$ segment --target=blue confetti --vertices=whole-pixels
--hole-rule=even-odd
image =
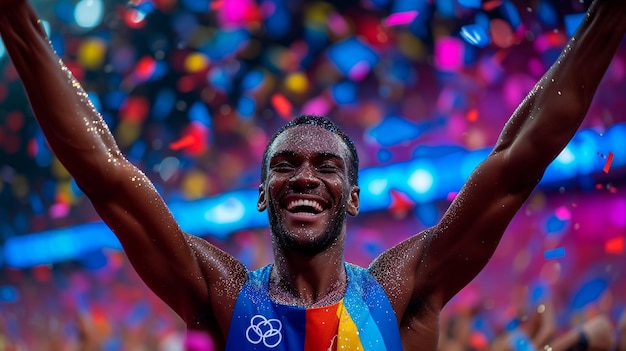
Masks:
[[[576,309],[580,309],[593,302],[599,299],[604,292],[608,288],[608,283],[603,279],[594,279],[587,282],[577,292],[574,296],[572,302],[572,308]]]
[[[560,248],[549,250],[544,251],[544,257],[546,260],[550,259],[554,259],[561,258],[565,256],[565,249],[564,247],[560,247]]]
[[[490,37],[484,27],[478,24],[471,24],[462,27],[460,31],[460,36],[467,42],[472,45],[480,47],[484,47],[488,45],[491,41]]]

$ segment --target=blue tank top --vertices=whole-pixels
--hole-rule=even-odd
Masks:
[[[239,294],[232,317],[226,347],[226,351],[257,350],[296,351],[329,351],[340,350],[393,351],[402,350],[402,346],[396,317],[388,298],[382,288],[364,268],[346,263],[347,283],[346,291],[342,300],[334,305],[317,308],[304,308],[296,306],[278,304],[271,301],[268,293],[271,264],[250,273],[250,277]]]

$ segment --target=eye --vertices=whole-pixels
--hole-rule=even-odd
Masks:
[[[284,161],[280,161],[272,165],[271,166],[270,168],[275,171],[283,173],[284,172],[288,172],[292,170],[294,168],[293,165],[288,162]]]
[[[318,167],[317,168],[319,172],[324,173],[333,173],[337,171],[338,171],[338,167],[336,165],[332,164],[323,164]]]

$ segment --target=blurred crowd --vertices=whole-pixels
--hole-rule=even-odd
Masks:
[[[610,234],[617,228],[606,220],[599,221],[603,206],[620,206],[615,194],[608,192],[597,194],[571,191],[564,195],[548,198],[540,191],[532,197],[515,219],[491,261],[473,282],[459,293],[444,310],[441,319],[440,350],[547,350],[546,345],[554,350],[623,350],[626,307],[626,271],[624,267],[623,248],[608,246],[601,234],[589,235],[580,227]],[[90,259],[53,265],[43,265],[27,269],[3,268],[2,273],[0,315],[0,350],[60,350],[152,350],[173,351],[184,350],[211,351],[210,342],[197,335],[187,335],[180,319],[149,290],[136,274],[121,251],[114,250],[91,253]],[[346,259],[357,264],[367,265],[380,251],[408,235],[407,228],[419,228],[419,221],[410,214],[403,216],[397,211],[393,213],[373,213],[349,225]],[[235,232],[226,240],[207,239],[234,255],[252,269],[265,265],[272,260],[268,234],[265,228]],[[555,213],[565,203],[573,204],[571,219],[562,221],[563,230],[544,234],[536,223],[545,222],[545,212]],[[544,251],[554,247],[564,247],[564,256],[546,259]],[[579,342],[582,329],[591,348],[570,348],[565,346]]]
[[[120,251],[107,252],[108,266],[89,271],[70,263],[52,270],[44,266],[27,273],[17,270],[4,272],[17,282],[19,302],[3,304],[0,316],[0,351],[214,351],[211,339],[205,335],[188,334],[178,317],[146,288]],[[497,292],[477,294],[475,289],[480,283],[465,289],[442,313],[439,351],[490,351],[571,350],[626,351],[626,303],[617,290],[609,288],[578,309],[569,308],[557,291],[545,288],[540,292],[522,283]],[[498,295],[507,295],[505,303],[496,302]]]
[[[364,168],[410,160],[425,145],[475,150],[493,145],[504,122],[564,46],[577,14],[583,13],[589,2],[546,0],[527,3],[455,1],[348,0],[344,1],[262,0],[162,0],[102,1],[103,17],[94,28],[81,28],[72,13],[72,1],[45,2],[33,0],[48,28],[53,45],[101,111],[128,157],[147,173],[167,201],[194,200],[236,189],[257,188],[262,148],[275,129],[297,113],[328,114],[354,138]],[[442,318],[441,350],[577,350],[566,345],[579,342],[582,329],[592,350],[625,350],[626,266],[624,255],[626,198],[623,194],[623,170],[613,168],[609,174],[570,181],[555,189],[537,191],[510,226],[496,254],[483,273],[447,307]],[[193,348],[179,319],[142,284],[120,251],[104,249],[74,261],[18,269],[5,265],[0,256],[0,350],[182,350],[186,342]],[[91,206],[49,150],[33,118],[13,66],[0,49],[0,247],[12,237],[99,220]],[[410,203],[398,203],[386,211],[361,215],[349,224],[347,260],[366,266],[380,251],[424,227]],[[602,85],[583,127],[601,132],[625,121],[626,47],[622,46]],[[207,237],[254,269],[272,259],[265,228],[237,231],[224,240]],[[447,206],[448,198],[428,206],[436,213]],[[383,129],[391,121],[400,121],[401,129]]]

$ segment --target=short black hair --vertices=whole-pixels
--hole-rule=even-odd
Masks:
[[[358,185],[358,174],[359,160],[356,148],[353,142],[345,132],[336,124],[326,117],[314,115],[300,115],[280,128],[272,137],[265,148],[263,155],[261,169],[261,182],[264,183],[267,177],[267,173],[269,150],[276,139],[279,136],[285,131],[290,128],[301,125],[311,125],[323,128],[339,136],[347,146],[350,153],[350,158],[348,168],[349,181],[351,185]]]

